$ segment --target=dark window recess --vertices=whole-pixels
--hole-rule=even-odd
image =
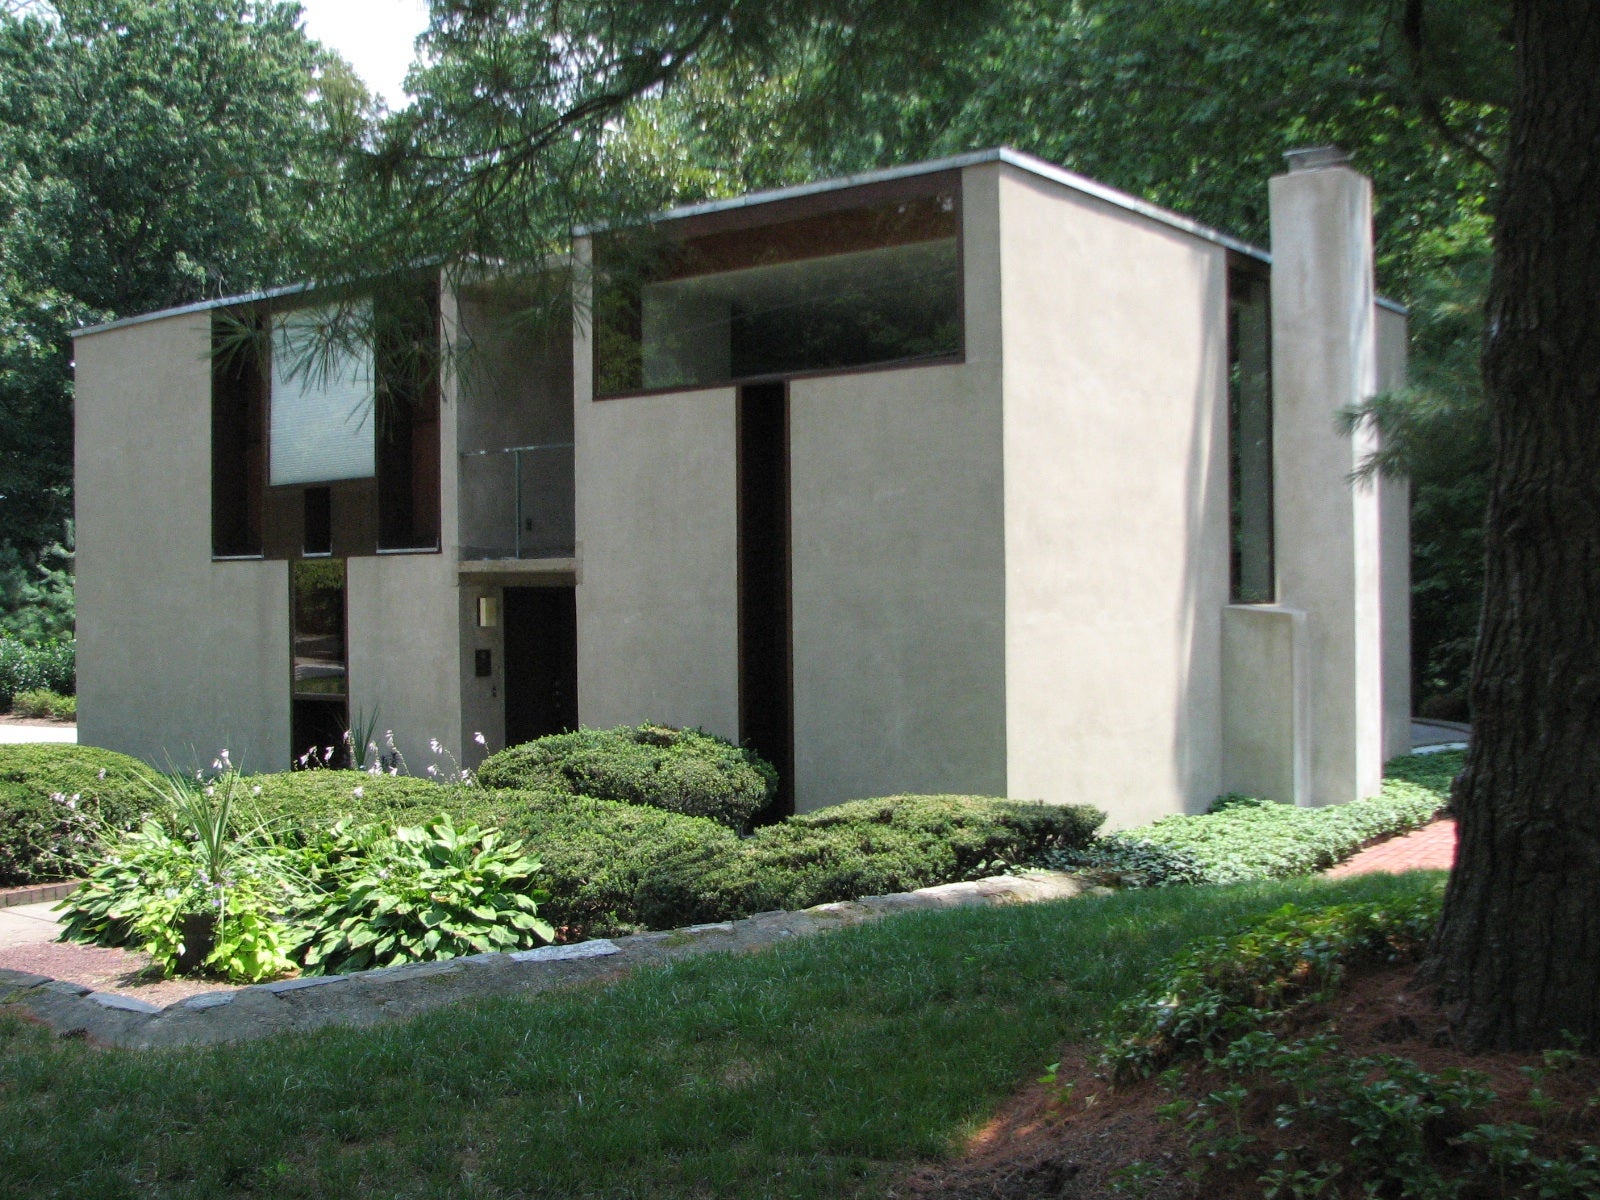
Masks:
[[[1270,340],[1271,326],[1269,277],[1258,271],[1234,267],[1228,274],[1229,451],[1230,601],[1239,604],[1270,603],[1276,599],[1275,569],[1273,425]]]
[[[263,551],[262,508],[265,462],[264,442],[266,389],[260,347],[261,327],[257,317],[218,313],[212,324],[212,553],[218,557],[260,555]]]
[[[506,588],[502,598],[505,736],[507,746],[517,745],[539,737],[578,729],[575,589],[571,587]]]
[[[325,487],[307,487],[303,493],[304,522],[303,552],[308,555],[323,555],[332,553],[332,503],[331,488]]]
[[[699,218],[615,234],[597,240],[598,283],[595,310],[596,395],[703,386],[745,379],[943,360],[962,353],[959,177],[933,176],[847,195],[817,197],[755,209],[767,222],[750,228],[748,214]],[[745,226],[726,227],[726,220],[743,220]]]
[[[778,796],[760,820],[777,820],[794,812],[791,615],[789,432],[787,394],[783,383],[741,387],[738,400],[738,578],[739,704],[741,740],[777,768],[780,781]]]
[[[346,637],[346,565],[343,559],[300,560],[291,565],[291,615],[292,663],[291,680],[292,758],[295,767],[318,765],[348,766],[350,756],[342,738],[348,726],[348,679]]]
[[[375,449],[378,500],[378,547],[384,549],[430,549],[439,546],[439,436],[438,306],[435,288],[414,289],[375,299],[376,444]]]

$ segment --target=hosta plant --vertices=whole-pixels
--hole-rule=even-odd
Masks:
[[[241,799],[246,787],[230,764],[219,758],[216,774],[208,778],[148,778],[155,811],[139,828],[122,836],[76,891],[63,903],[63,939],[140,947],[167,973],[200,972],[251,983],[287,972],[295,966],[291,955],[304,937],[287,917],[299,904],[304,881],[264,824],[241,821]]]
[[[374,836],[370,830],[345,829],[332,839],[329,867],[320,885],[329,889],[315,915],[316,923],[303,959],[307,972],[337,973],[488,952],[511,951],[554,940],[554,929],[536,914],[545,894],[531,885],[540,863],[523,853],[520,841],[503,842],[499,833],[469,825],[457,831],[448,815],[424,827],[400,827],[390,836]]]

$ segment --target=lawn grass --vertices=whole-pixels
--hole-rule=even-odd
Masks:
[[[610,986],[458,1007],[371,1030],[334,1030],[204,1050],[134,1053],[60,1041],[0,1011],[0,1197],[194,1197],[834,1197],[881,1194],[885,1180],[912,1159],[944,1154],[978,1126],[1001,1099],[1047,1064],[1057,1043],[1081,1037],[1185,945],[1292,901],[1375,899],[1413,893],[1435,876],[1367,877],[1137,892],[1049,905],[914,914],[749,955],[714,955],[637,973]]]

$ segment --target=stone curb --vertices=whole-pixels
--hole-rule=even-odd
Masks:
[[[74,892],[80,885],[79,881],[64,882],[31,886],[0,892],[0,908],[19,906],[63,899]]]
[[[1096,890],[1077,877],[1061,872],[1037,871],[817,906],[800,912],[774,911],[739,920],[579,943],[405,965],[347,975],[306,977],[193,996],[161,1008],[136,999],[0,968],[0,1006],[14,1006],[64,1037],[84,1037],[108,1046],[145,1049],[225,1043],[334,1026],[362,1027],[405,1018],[451,1003],[482,996],[535,993],[615,975],[627,969],[720,950],[748,950],[910,911],[1070,899]]]

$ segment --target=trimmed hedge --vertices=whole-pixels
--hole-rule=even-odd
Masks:
[[[75,694],[75,640],[47,641],[33,645],[11,636],[0,635],[0,708],[8,708],[16,693],[33,690],[48,690],[66,695]]]
[[[903,796],[849,802],[759,829],[752,837],[733,844],[703,847],[660,861],[641,881],[637,900],[640,920],[654,928],[728,919],[774,909],[793,909],[996,874],[1049,852],[1085,846],[1106,815],[1088,806],[1065,807],[970,796]]]
[[[1085,845],[1104,817],[1094,808],[1067,808],[976,797],[903,797],[858,801],[787,820],[743,838],[712,820],[611,800],[542,791],[442,786],[405,778],[373,777],[354,772],[314,771],[258,778],[263,790],[255,799],[262,815],[304,832],[346,816],[389,824],[420,823],[448,810],[456,822],[498,827],[543,863],[535,882],[550,894],[539,910],[570,940],[732,919],[776,908],[794,908],[993,874],[1051,849]]]
[[[740,831],[776,795],[777,772],[756,754],[699,730],[683,730],[648,724],[553,735],[497,752],[479,766],[476,779],[485,787],[566,793],[653,807],[684,815],[710,818]]]
[[[73,877],[98,860],[98,835],[102,826],[120,830],[134,827],[150,806],[149,793],[139,774],[147,770],[136,758],[92,747],[49,743],[0,746],[0,887]],[[77,798],[70,806],[51,799],[54,794]]]
[[[1399,758],[1390,763],[1380,794],[1354,802],[1313,808],[1228,796],[1210,814],[1166,817],[1150,825],[1113,834],[1082,851],[1045,855],[1045,864],[1066,869],[1095,869],[1134,886],[1159,886],[1183,883],[1220,884],[1310,874],[1344,861],[1372,839],[1422,827],[1449,804],[1449,784],[1461,767],[1461,751]]]

